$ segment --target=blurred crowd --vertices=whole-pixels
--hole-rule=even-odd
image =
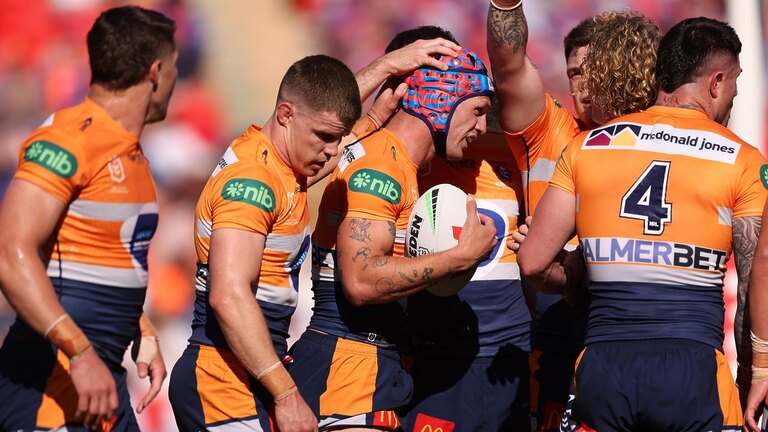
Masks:
[[[146,128],[142,142],[156,180],[160,203],[160,224],[150,252],[150,281],[145,309],[157,326],[169,371],[188,338],[194,292],[192,283],[196,259],[192,239],[194,206],[202,186],[229,140],[241,133],[227,126],[228,104],[212,87],[211,79],[216,70],[206,69],[206,44],[215,30],[200,7],[204,0],[150,0],[137,3],[159,10],[176,20],[178,25],[179,77],[167,121]],[[52,111],[80,102],[87,92],[89,76],[85,40],[87,31],[102,9],[125,2],[101,0],[0,0],[0,191],[1,196],[14,171],[20,144]],[[378,56],[396,32],[419,25],[436,24],[450,30],[464,46],[485,55],[485,24],[488,0],[401,0],[379,1],[336,0],[294,0],[283,4],[310,26],[325,53],[338,57],[356,71]],[[629,8],[640,10],[656,22],[663,31],[684,17],[703,15],[724,20],[723,0],[582,0],[551,0],[546,2],[529,1],[524,4],[530,27],[529,53],[554,96],[561,101],[569,101],[562,41],[567,30],[587,16],[604,10]],[[166,395],[162,395],[139,419],[144,431],[175,430]],[[0,295],[0,340],[4,337],[15,315]],[[132,382],[132,390],[137,398],[147,384]],[[214,7],[235,8],[240,0],[227,0]]]

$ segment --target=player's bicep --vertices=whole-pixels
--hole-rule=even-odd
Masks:
[[[393,249],[395,237],[395,223],[390,221],[356,218],[346,218],[341,223],[337,235],[337,252],[340,268],[345,286],[350,285],[356,285],[365,279],[364,275],[366,271],[370,271],[385,266]]]
[[[0,243],[4,246],[16,246],[25,245],[35,247],[41,247],[49,240],[65,209],[66,203],[36,184],[20,179],[14,179],[7,188],[0,213],[0,226],[6,227],[0,231]]]
[[[215,302],[215,297],[225,297],[243,295],[252,295],[250,287],[258,284],[264,250],[266,242],[266,236],[262,233],[229,228],[215,229],[211,235],[209,255],[209,282],[211,301]]]
[[[524,66],[518,69],[506,71],[502,79],[496,79],[496,91],[498,95],[501,127],[506,131],[512,133],[519,132],[534,123],[544,110],[546,105],[546,98],[543,83],[536,67],[528,57],[526,57]],[[494,69],[494,77],[497,76]]]

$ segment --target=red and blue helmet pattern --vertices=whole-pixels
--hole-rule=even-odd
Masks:
[[[403,110],[408,113],[422,119],[429,126],[432,133],[438,132],[447,133],[450,119],[457,105],[462,101],[472,97],[483,96],[491,96],[494,90],[492,82],[488,75],[487,68],[476,54],[463,48],[457,57],[443,56],[439,60],[448,65],[448,70],[444,71],[428,67],[419,68],[405,80],[408,88],[402,100]]]

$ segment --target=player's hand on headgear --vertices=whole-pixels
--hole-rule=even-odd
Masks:
[[[532,220],[532,218],[530,215],[526,219],[524,224],[518,227],[518,230],[512,234],[512,239],[507,242],[507,248],[515,252],[518,252],[526,237]]]
[[[377,125],[383,125],[401,105],[401,100],[407,90],[407,86],[405,83],[401,83],[394,89],[384,86],[369,110],[368,114]]]
[[[747,400],[744,416],[744,430],[751,432],[762,432],[758,422],[760,417],[763,413],[763,407],[766,396],[768,392],[768,380],[761,381],[758,381],[751,384]]]
[[[382,57],[382,61],[386,62],[390,76],[396,76],[408,73],[425,66],[435,68],[441,70],[447,70],[448,66],[437,58],[444,55],[455,57],[459,54],[461,47],[451,41],[441,38],[436,39],[422,40],[418,40],[402,48],[390,52]]]
[[[154,336],[142,336],[134,341],[131,352],[136,365],[139,378],[146,378],[148,375],[150,382],[150,387],[145,395],[136,406],[136,412],[141,413],[152,401],[157,395],[161,389],[163,381],[167,376],[167,370],[160,350],[158,338]]]
[[[75,356],[70,359],[70,375],[78,396],[76,418],[82,418],[85,426],[92,429],[97,428],[102,421],[110,421],[118,407],[118,397],[114,378],[94,349],[90,347],[85,351]]]
[[[477,212],[477,204],[474,198],[468,196],[466,205],[467,215],[466,221],[460,234],[457,247],[463,248],[464,257],[469,259],[475,264],[480,262],[487,258],[498,241],[496,235],[497,233],[495,225],[491,218]]]

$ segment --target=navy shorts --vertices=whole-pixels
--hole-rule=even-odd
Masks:
[[[66,427],[66,431],[89,431],[75,416],[78,398],[69,373],[70,369],[69,359],[52,345],[40,337],[22,338],[9,333],[0,349],[0,430],[17,431],[27,431],[44,430]],[[114,417],[108,421],[104,420],[98,429],[113,432],[140,431],[131,406],[126,384],[126,372],[121,366],[114,366],[110,369],[115,382],[119,400],[119,405]]]
[[[288,369],[306,402],[318,417],[320,431],[348,427],[367,427],[385,430],[401,430],[401,420],[395,411],[405,407],[412,397],[413,385],[410,376],[401,367],[399,354],[396,350],[384,348],[371,344],[320,333],[312,330],[306,330],[290,351],[293,360]]]
[[[452,358],[417,355],[412,366],[412,376],[414,383],[414,398],[409,407],[405,422],[407,431],[421,432],[426,431],[458,432],[463,431],[523,431],[531,429],[528,402],[528,353],[521,351],[516,354],[495,357],[463,358]]]
[[[677,339],[624,341],[592,343],[584,349],[577,363],[571,394],[560,431],[593,430],[602,432],[617,431],[740,431],[743,419],[737,390],[726,358],[723,353],[708,345],[689,340]]]
[[[213,431],[249,431],[260,432],[272,430],[270,411],[273,405],[271,395],[250,375],[231,351],[217,348],[211,346],[189,345],[173,368],[169,384],[169,397],[179,430],[195,432],[202,430]]]

